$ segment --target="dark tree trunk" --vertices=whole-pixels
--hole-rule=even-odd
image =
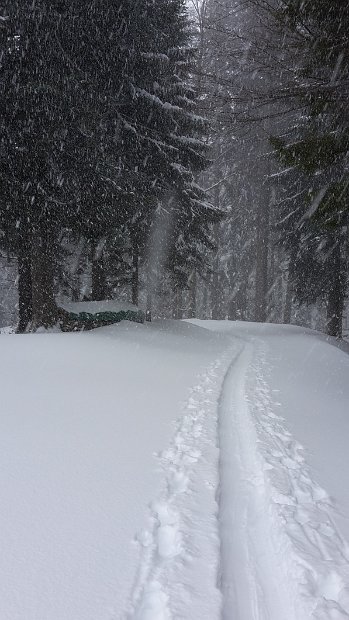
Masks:
[[[236,288],[237,272],[238,272],[235,253],[230,256],[228,265],[229,283],[229,296],[227,302],[227,314],[228,320],[236,320],[237,311],[236,294]],[[239,278],[243,275],[239,273]],[[240,269],[241,271],[241,264]]]
[[[209,315],[208,302],[209,304],[208,295],[209,291],[208,287],[208,283],[205,281],[203,281],[203,288],[202,307],[202,317],[203,319],[207,319]]]
[[[105,269],[103,253],[103,249],[99,252],[99,244],[96,242],[92,242],[91,253],[91,262],[92,266],[91,273],[91,301],[98,301],[106,299],[107,295],[107,286]]]
[[[174,318],[178,320],[179,320],[183,318],[183,294],[182,289],[178,287],[175,292],[175,305]]]
[[[326,330],[329,336],[333,336],[339,339],[342,337],[342,328],[345,293],[345,279],[342,272],[341,249],[339,241],[334,246],[331,258],[332,278],[331,286],[328,293],[327,304],[327,319]]]
[[[290,271],[288,271],[286,289],[284,309],[283,318],[283,323],[286,324],[290,324],[291,322],[292,309],[293,295],[291,278]]]
[[[219,280],[219,274],[217,270],[218,266],[218,261],[216,258],[215,262],[214,269],[212,276],[211,299],[211,318],[214,320],[218,320],[220,317],[220,303]]]
[[[292,276],[297,253],[297,249],[295,247],[291,253],[288,266],[288,271],[286,289],[285,301],[283,317],[283,324],[290,324],[291,322],[292,309],[293,295],[293,287]]]
[[[230,263],[229,270],[230,297],[228,301],[228,320],[245,320],[247,307],[247,284],[249,279],[248,266],[248,262],[244,256],[237,264],[234,258]]]
[[[220,230],[220,224],[218,221],[214,226],[214,237],[216,248],[216,252],[213,264],[213,271],[211,281],[210,295],[211,299],[211,319],[216,320],[221,318],[222,305],[222,295],[220,283],[220,267],[219,252]],[[219,185],[216,185],[214,193],[214,204],[217,209],[220,207],[220,194]],[[220,174],[217,170],[217,178],[221,177]]]
[[[228,301],[228,320],[234,321],[237,318],[236,301],[234,297],[231,297]]]
[[[197,275],[195,270],[193,270],[190,285],[189,309],[189,318],[195,318],[197,313]]]
[[[213,270],[211,282],[211,319],[216,320],[223,318],[222,315],[222,295],[220,279],[220,272],[219,249],[219,222],[215,226],[215,234],[214,232],[216,247],[216,254],[214,260],[213,266]]]
[[[240,285],[237,297],[237,318],[240,320],[246,320],[247,308],[247,288],[248,274],[246,273],[244,278]]]
[[[81,277],[86,269],[87,258],[85,254],[85,241],[81,240],[77,249],[77,256],[75,269],[73,271],[72,301],[76,302],[80,301],[81,295]]]
[[[257,229],[256,252],[256,272],[255,295],[255,321],[264,322],[267,320],[268,305],[268,261],[269,239],[269,223],[270,197],[268,196],[264,204],[259,205],[257,213]]]
[[[156,285],[155,281],[156,275],[152,265],[148,263],[147,268],[146,292],[146,321],[151,322],[152,320],[153,295],[156,289]]]
[[[132,304],[138,306],[139,300],[139,248],[137,242],[134,242],[133,245],[132,268]]]
[[[148,289],[147,291],[146,304],[146,321],[151,322],[152,320],[152,293],[151,289]]]
[[[18,292],[19,302],[18,307],[19,319],[17,329],[17,333],[24,333],[32,322],[33,317],[32,294],[31,254],[31,246],[28,238],[25,246],[23,238],[18,253]]]
[[[57,324],[58,318],[58,309],[55,301],[54,286],[54,237],[51,231],[44,226],[33,234],[32,252],[32,293],[33,315],[33,327],[51,327]]]

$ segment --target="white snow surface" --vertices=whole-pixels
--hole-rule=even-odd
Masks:
[[[70,302],[64,301],[59,305],[68,312],[76,313],[87,312],[85,313],[96,314],[102,312],[116,312],[132,310],[133,311],[138,311],[138,307],[130,303],[116,300],[104,300],[100,301],[92,301]]]
[[[0,373],[0,619],[10,620],[342,620],[349,617],[349,352],[317,333],[295,327],[195,320],[190,322],[158,321],[150,325],[123,323],[86,333],[17,335],[1,338]]]

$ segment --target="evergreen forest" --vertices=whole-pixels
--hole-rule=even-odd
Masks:
[[[12,325],[21,333],[64,324],[63,301],[120,300],[143,309],[147,318],[208,318],[296,324],[318,329],[338,338],[348,335],[349,189],[349,4],[338,0],[54,0],[3,0],[0,8],[0,327]]]

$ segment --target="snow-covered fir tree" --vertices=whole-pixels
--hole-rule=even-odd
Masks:
[[[24,329],[33,317],[34,324],[54,324],[58,317],[55,295],[54,259],[60,234],[65,230],[89,239],[95,250],[92,254],[96,283],[102,276],[101,241],[113,229],[117,230],[122,226],[129,236],[133,250],[134,274],[136,279],[140,252],[150,227],[153,214],[165,198],[172,194],[173,224],[170,266],[175,273],[185,261],[182,238],[187,258],[195,250],[194,260],[199,260],[195,237],[201,243],[209,243],[209,228],[216,215],[199,186],[194,183],[193,174],[206,166],[206,147],[201,138],[206,126],[205,121],[195,113],[195,92],[187,83],[193,56],[190,46],[190,33],[184,2],[167,0],[165,6],[151,0],[108,2],[41,2],[4,3],[2,27],[2,142],[2,188],[7,200],[2,202],[2,220],[6,240],[19,257],[20,328]]]

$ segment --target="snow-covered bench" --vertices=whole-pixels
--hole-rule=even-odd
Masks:
[[[140,310],[135,306],[129,303],[115,300],[107,300],[103,301],[64,302],[59,305],[63,313],[62,327],[63,331],[68,331],[82,329],[91,329],[119,322],[125,320],[141,323],[145,322],[145,317],[144,312]]]

